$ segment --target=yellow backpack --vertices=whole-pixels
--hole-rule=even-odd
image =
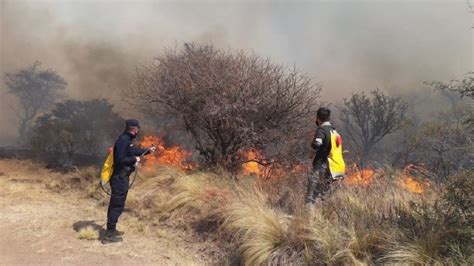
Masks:
[[[329,168],[332,178],[339,178],[344,176],[345,174],[345,163],[343,159],[342,138],[337,132],[336,130],[332,129],[330,130],[331,142],[331,148],[330,153],[328,159],[329,164]]]
[[[105,161],[101,171],[100,177],[101,181],[101,185],[104,185],[108,183],[109,182],[113,172],[113,149],[111,149]]]

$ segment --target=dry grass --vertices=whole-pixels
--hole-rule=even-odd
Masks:
[[[289,182],[275,185],[286,185],[285,189],[261,189],[266,184],[242,181],[233,183],[219,181],[219,177],[214,174],[199,173],[191,175],[182,175],[175,180],[170,190],[173,196],[168,200],[157,205],[160,212],[169,214],[169,219],[187,222],[193,219],[199,219],[213,214],[219,216],[224,223],[215,228],[214,233],[232,236],[230,240],[238,247],[244,263],[248,265],[275,264],[347,264],[364,265],[378,263],[440,264],[452,261],[465,262],[472,258],[459,248],[448,239],[460,237],[454,233],[449,237],[441,230],[450,224],[441,214],[432,211],[435,205],[439,203],[443,192],[434,186],[421,195],[408,191],[381,172],[374,183],[366,187],[343,186],[331,194],[322,202],[318,202],[313,213],[309,216],[304,213],[301,199],[304,194],[303,188],[296,181],[297,187],[288,187]],[[426,208],[421,210],[413,208],[413,204],[425,204]],[[422,231],[416,238],[408,229]],[[444,252],[446,245],[450,245],[449,252]],[[224,237],[219,240],[226,242],[230,239]],[[281,204],[282,199],[286,200],[286,204]],[[459,231],[459,226],[451,229]],[[403,210],[405,216],[400,216]]]
[[[267,203],[267,198],[263,192],[254,187],[247,188],[239,187],[236,196],[226,209],[224,213],[225,220],[224,227],[227,230],[234,233],[240,249],[245,259],[245,265],[259,265],[268,260],[274,252],[276,247],[280,246],[285,240],[289,219],[283,212],[271,208]]]
[[[195,217],[204,217],[216,215],[222,212],[224,206],[229,202],[233,195],[224,179],[215,174],[198,172],[190,175],[175,175],[175,179],[172,181],[161,182],[163,186],[167,187],[167,193],[160,193],[155,196],[153,202],[155,211],[159,213],[161,219],[165,219],[173,215],[187,215],[194,214]]]
[[[99,237],[99,232],[91,226],[87,226],[87,227],[80,229],[78,233],[78,237],[79,239],[88,240],[97,240]]]
[[[0,207],[2,211],[0,222],[4,227],[10,229],[3,233],[19,244],[34,243],[35,249],[46,250],[42,257],[46,259],[42,262],[35,261],[34,255],[30,256],[31,263],[50,264],[64,264],[57,252],[67,252],[67,256],[81,264],[97,264],[97,261],[102,261],[106,264],[114,264],[118,259],[126,264],[137,263],[141,265],[195,265],[210,261],[205,254],[201,255],[198,251],[206,245],[198,243],[191,245],[183,241],[183,235],[177,234],[178,230],[164,226],[156,226],[153,219],[143,219],[134,212],[141,212],[141,209],[125,212],[119,221],[118,229],[126,232],[125,239],[127,245],[101,245],[98,241],[94,242],[74,240],[79,238],[79,230],[88,226],[87,221],[93,221],[91,226],[97,230],[104,225],[106,209],[103,203],[108,204],[109,197],[99,190],[92,198],[84,188],[97,184],[98,178],[87,173],[93,173],[94,169],[82,169],[78,172],[65,174],[50,171],[40,164],[31,161],[11,160],[0,160],[0,169],[5,175],[0,177]],[[159,177],[138,179],[135,188],[131,190],[131,195],[136,196],[136,205],[142,208],[141,200],[144,196],[150,197],[154,189],[158,189],[157,183],[172,177],[169,172],[161,171]],[[60,187],[50,186],[51,189],[46,189],[48,184],[54,184],[64,180]],[[81,186],[80,175],[85,175],[83,184]],[[169,186],[162,183],[162,189]],[[18,254],[24,254],[22,248]],[[167,190],[161,192],[167,195]],[[161,176],[162,172],[168,176]]]
[[[185,237],[198,237],[196,241],[211,241],[220,246],[227,256],[231,256],[233,250],[238,250],[239,260],[247,265],[318,264],[340,265],[345,264],[363,265],[374,264],[472,264],[472,237],[474,232],[472,216],[472,174],[460,179],[453,188],[430,186],[429,190],[420,195],[406,190],[393,179],[398,173],[392,169],[389,173],[380,172],[373,183],[368,186],[355,186],[345,185],[334,191],[323,201],[317,203],[312,214],[305,213],[302,200],[304,193],[303,177],[289,177],[278,182],[266,183],[242,178],[235,182],[223,173],[208,173],[202,172],[186,173],[172,168],[157,168],[155,173],[140,174],[134,189],[130,191],[127,205],[132,211],[132,215],[120,222],[133,233],[152,236],[172,246],[182,237],[156,226],[161,224],[175,228],[178,234],[183,230],[195,233]],[[100,203],[100,198],[91,186],[93,169],[81,170],[78,186],[86,197],[92,197]],[[21,192],[24,188],[23,184],[8,188]],[[220,260],[226,260],[221,255]]]

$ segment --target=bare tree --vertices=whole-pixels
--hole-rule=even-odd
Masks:
[[[414,115],[412,118],[405,117],[400,123],[399,135],[391,142],[395,144],[395,150],[392,156],[392,164],[399,167],[404,167],[409,164],[413,162],[413,158],[416,153],[421,147],[420,135],[419,131],[421,126],[420,123]]]
[[[210,47],[192,44],[185,44],[182,50],[167,50],[164,55],[156,58],[153,65],[140,69],[132,89],[132,101],[146,113],[152,116],[166,116],[178,122],[181,128],[191,135],[203,160],[210,165],[220,165],[232,170],[244,160],[240,151],[253,148],[263,150],[270,146],[286,142],[294,138],[301,137],[300,133],[306,130],[306,121],[314,111],[321,87],[311,85],[311,80],[294,69],[289,69],[273,63],[268,59],[262,58],[254,54],[249,55],[243,52],[227,52]]]
[[[474,72],[471,72],[466,75],[464,79],[460,80],[452,80],[448,83],[438,81],[424,82],[427,84],[433,86],[436,90],[445,91],[453,91],[458,93],[462,97],[467,97],[473,99],[474,99]]]
[[[424,124],[419,133],[420,137],[419,140],[420,148],[415,153],[417,161],[423,163],[429,170],[438,175],[441,180],[445,180],[458,171],[473,169],[474,161],[473,153],[474,143],[472,139],[473,129],[466,128],[465,124],[454,121],[445,122],[441,121],[434,121]]]
[[[474,118],[472,110],[473,103],[474,97],[474,72],[471,72],[466,75],[464,79],[460,80],[452,80],[448,83],[437,81],[425,82],[425,84],[431,85],[435,89],[444,92],[454,92],[458,94],[455,97],[458,95],[462,98],[467,98],[470,105],[471,106],[470,111],[464,121],[469,127],[474,127]],[[455,107],[458,101],[453,99],[453,107]]]
[[[474,110],[473,106],[474,94],[474,73],[470,72],[461,80],[452,80],[447,83],[438,81],[426,82],[426,84],[433,86],[435,90],[440,91],[451,100],[451,105],[448,109],[441,111],[438,115],[436,120],[425,123],[418,134],[419,143],[421,146],[415,154],[416,159],[424,163],[427,167],[441,178],[446,179],[452,174],[460,171],[472,169],[474,164]]]
[[[399,98],[386,95],[378,89],[370,92],[370,98],[363,92],[360,94],[353,94],[351,98],[344,100],[344,105],[340,107],[340,119],[343,127],[350,142],[352,148],[361,163],[364,163],[368,158],[375,145],[379,143],[385,136],[399,129],[402,120],[407,109],[407,104]]]
[[[33,121],[40,112],[48,109],[59,97],[67,84],[64,79],[51,69],[41,70],[40,67],[41,63],[37,62],[15,73],[6,73],[5,81],[8,93],[17,97],[20,105],[18,108],[13,108],[20,122],[18,132],[19,130],[19,143],[24,145]]]

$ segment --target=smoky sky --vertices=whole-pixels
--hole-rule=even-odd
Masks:
[[[254,1],[99,1],[85,0],[63,1],[20,1],[2,0],[0,8],[1,37],[0,72],[13,72],[36,61],[42,62],[42,67],[54,69],[68,81],[67,93],[70,98],[84,99],[107,97],[116,104],[118,110],[126,115],[126,106],[121,99],[123,92],[133,79],[137,67],[148,64],[166,48],[180,47],[184,42],[196,42],[210,44],[223,49],[243,50],[271,58],[275,62],[297,68],[322,84],[324,100],[334,102],[349,96],[353,92],[378,88],[395,93],[401,93],[422,88],[424,80],[448,80],[459,77],[472,70],[472,18],[466,1]],[[0,135],[4,138],[14,137],[16,120],[6,101],[13,102],[5,94],[2,74],[0,96]]]

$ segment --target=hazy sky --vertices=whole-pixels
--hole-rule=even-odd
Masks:
[[[276,62],[296,67],[322,84],[325,100],[333,101],[350,96],[350,92],[378,88],[398,93],[420,88],[426,80],[448,80],[459,77],[473,69],[472,58],[473,44],[472,29],[473,21],[466,1],[245,1],[94,1],[90,0],[56,1],[22,1],[0,0],[1,45],[0,72],[12,72],[37,60],[42,62],[43,66],[54,69],[68,81],[68,94],[74,98],[110,97],[120,105],[120,91],[127,87],[137,66],[148,63],[166,47],[175,47],[189,41],[209,43],[224,49],[242,49],[270,57]],[[1,107],[0,124],[12,123],[11,112],[5,102],[3,80],[0,101]],[[1,126],[0,136],[11,136],[13,131]]]

